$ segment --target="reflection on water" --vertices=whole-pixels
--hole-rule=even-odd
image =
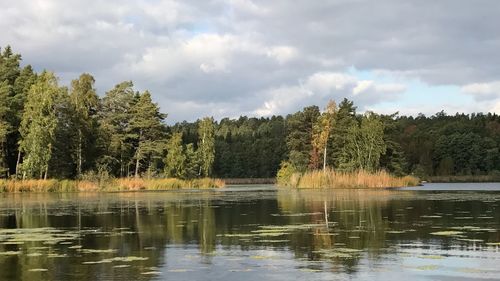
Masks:
[[[242,187],[213,191],[90,194],[5,194],[0,197],[0,280],[245,280],[268,279],[342,280],[348,278],[356,280],[429,279],[451,280],[492,279],[499,278],[500,214],[499,209],[500,191],[411,191],[389,190],[380,191],[361,190],[305,191],[277,190],[268,186],[247,188]]]

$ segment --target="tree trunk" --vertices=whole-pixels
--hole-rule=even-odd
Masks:
[[[16,177],[17,180],[18,178],[19,172],[19,168],[21,156],[21,151],[19,148],[17,159],[15,171]]]
[[[135,174],[135,178],[138,178],[139,176],[139,167],[140,163],[138,155],[136,158]]]
[[[323,159],[323,171],[326,171],[326,163],[327,151],[327,147],[325,144]]]
[[[80,178],[82,173],[82,133],[80,128],[78,131],[78,139],[77,158],[77,177]]]

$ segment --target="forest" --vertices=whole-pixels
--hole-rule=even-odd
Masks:
[[[194,122],[183,122],[167,126],[168,115],[154,101],[148,91],[138,92],[131,81],[121,82],[103,94],[96,93],[94,76],[84,72],[67,86],[60,85],[54,73],[45,70],[38,73],[29,65],[21,65],[21,55],[14,53],[10,46],[0,50],[0,178],[41,178],[78,179],[98,176],[121,177],[171,177],[185,179],[205,177],[234,178],[274,178],[280,168],[291,168],[300,172],[327,168],[342,171],[364,170],[373,172],[383,170],[395,175],[414,175],[424,179],[431,176],[470,175],[500,175],[500,117],[493,113],[460,114],[449,115],[443,111],[430,116],[381,115],[371,112],[359,113],[354,103],[346,99],[320,106],[312,105],[285,116],[224,118],[219,121],[207,116]]]

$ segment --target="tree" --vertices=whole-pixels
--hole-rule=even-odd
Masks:
[[[200,160],[199,176],[200,175],[207,177],[211,175],[213,165],[215,157],[215,136],[214,121],[212,117],[205,117],[200,121],[199,126],[198,133],[199,137],[198,148]]]
[[[288,157],[290,164],[294,166],[298,171],[302,172],[306,170],[311,161],[309,160],[317,158],[317,153],[312,145],[313,127],[320,115],[319,107],[315,106],[304,107],[303,110],[287,116],[286,121],[287,130],[286,143],[288,151]]]
[[[32,177],[37,176],[47,178],[49,169],[49,162],[51,158],[54,140],[54,135],[57,125],[56,106],[56,102],[60,93],[56,78],[52,72],[44,71],[31,88],[28,94],[22,119],[20,128],[21,138],[20,148],[25,155],[22,166],[25,177]]]
[[[359,126],[354,126],[349,129],[347,142],[342,152],[344,161],[341,164],[341,168],[347,170],[360,170],[375,171],[379,166],[380,157],[386,150],[386,145],[383,138],[384,136],[384,126],[379,116],[368,111],[363,117]]]
[[[6,148],[7,140],[7,135],[11,129],[10,125],[7,121],[8,106],[7,103],[9,92],[9,86],[6,81],[0,83],[0,178],[7,177],[8,173],[8,168],[6,156],[7,156],[7,146]]]
[[[112,90],[107,92],[101,102],[99,116],[100,134],[99,145],[102,152],[98,160],[100,167],[106,167],[113,174],[122,177],[129,174],[128,166],[134,155],[131,143],[129,142],[130,122],[132,118],[132,108],[135,102],[135,98],[133,88],[133,83],[129,80],[116,85]]]
[[[140,165],[141,161],[155,153],[158,154],[162,151],[159,148],[164,127],[162,122],[166,118],[165,114],[160,113],[159,106],[155,103],[153,103],[150,93],[146,91],[138,97],[137,101],[133,106],[131,112],[132,118],[130,121],[130,137],[136,142],[135,147],[134,159],[136,160],[135,165],[135,177],[139,177]]]
[[[312,143],[314,150],[318,152],[323,152],[323,170],[326,170],[327,154],[327,145],[330,138],[334,120],[337,109],[336,104],[333,100],[330,100],[324,112],[319,116],[317,121],[314,125],[313,130],[313,136]],[[317,169],[317,166],[313,167]]]
[[[358,122],[356,118],[356,108],[353,102],[347,99],[343,99],[341,103],[339,104],[337,112],[336,112],[334,121],[335,125],[331,131],[331,141],[326,145],[329,147],[328,151],[330,151],[330,163],[336,168],[341,168],[346,166],[345,163],[349,162],[351,159],[345,157],[349,157],[344,153],[345,149],[350,137],[349,134],[353,127],[358,126]]]
[[[73,154],[76,161],[76,171],[77,177],[80,177],[84,168],[89,166],[92,158],[94,157],[93,152],[95,141],[97,134],[97,112],[99,104],[99,98],[94,87],[95,80],[90,74],[84,73],[79,78],[71,82],[70,100],[73,111],[73,123],[75,131],[75,134],[73,138],[74,148]]]
[[[182,142],[182,133],[174,133],[167,143],[166,147],[167,151],[167,155],[165,159],[165,172],[168,177],[184,178],[185,174],[185,169],[186,157],[184,154]]]

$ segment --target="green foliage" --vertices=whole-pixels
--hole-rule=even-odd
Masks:
[[[289,162],[300,171],[305,171],[310,165],[314,166],[316,163],[311,163],[311,159],[315,159],[317,151],[313,151],[312,138],[314,125],[317,121],[320,114],[319,108],[316,106],[311,106],[303,109],[303,110],[291,115],[287,116],[287,132],[286,143],[289,153]]]
[[[55,138],[55,132],[57,125],[57,103],[61,90],[58,86],[56,78],[53,73],[44,71],[29,91],[21,124],[20,132],[22,137],[20,147],[25,154],[23,165],[23,171],[27,177],[38,177],[47,176]]]
[[[342,149],[342,157],[338,168],[349,171],[364,170],[373,172],[379,168],[379,163],[381,155],[385,153],[386,149],[386,145],[383,138],[384,136],[384,125],[380,119],[380,117],[370,112],[369,112],[364,116],[362,117],[360,125],[351,127],[347,132],[348,139],[345,145]]]
[[[21,57],[6,46],[0,53],[0,178],[14,176],[20,179],[23,171],[27,177],[83,178],[83,175],[104,173],[110,177],[123,177],[145,175],[149,178],[163,174],[190,179],[212,175],[228,178],[275,178],[282,162],[287,164],[279,173],[281,177],[291,170],[301,172],[326,166],[337,171],[365,170],[370,171],[384,170],[398,176],[413,174],[423,178],[439,176],[449,178],[460,176],[471,178],[486,178],[500,170],[500,117],[495,114],[458,114],[451,116],[441,112],[429,117],[422,115],[416,117],[392,115],[358,114],[353,102],[344,98],[336,108],[332,102],[322,114],[317,106],[309,106],[285,117],[275,116],[267,118],[243,117],[236,119],[225,118],[216,123],[212,118],[166,126],[163,122],[165,118],[149,92],[137,93],[130,81],[119,83],[101,99],[96,93],[93,76],[85,73],[71,82],[69,89],[59,87],[53,74],[47,71],[37,75],[29,65],[21,67]]]
[[[165,172],[168,177],[172,177],[183,178],[186,176],[185,172],[186,156],[183,149],[182,140],[182,133],[174,133],[168,142],[166,147],[167,151],[167,155],[165,161]]]
[[[135,102],[135,97],[132,82],[127,81],[116,85],[113,89],[107,92],[101,102],[99,115],[100,135],[99,143],[101,147],[102,152],[98,160],[99,165],[106,167],[111,173],[121,177],[130,175],[130,167],[134,153],[132,145],[128,142],[130,129],[130,121],[132,118],[132,108]]]
[[[200,159],[200,171],[199,173],[201,176],[208,177],[211,175],[214,161],[215,159],[215,131],[214,122],[213,118],[205,117],[200,121],[198,133],[199,137],[198,147],[198,151]]]
[[[281,166],[277,173],[277,177],[276,177],[278,185],[283,186],[287,186],[291,184],[293,180],[291,180],[294,175],[298,173],[298,172],[297,168],[293,166],[294,165],[289,162],[286,161],[282,162]]]
[[[70,127],[72,127],[73,133],[71,137],[72,143],[72,154],[73,158],[76,163],[76,173],[77,177],[81,177],[82,173],[93,167],[93,164],[96,157],[95,145],[97,140],[98,130],[97,117],[97,113],[99,105],[99,98],[94,87],[95,79],[89,74],[85,73],[71,82],[70,99],[70,107],[72,111],[72,115]]]
[[[131,110],[131,116],[129,132],[129,136],[134,145],[135,151],[134,155],[135,163],[135,176],[138,177],[140,172],[141,162],[147,160],[148,166],[150,168],[155,158],[161,157],[162,149],[163,145],[162,141],[164,130],[163,120],[167,117],[165,114],[160,113],[159,106],[152,101],[151,94],[147,91],[138,96],[137,103],[136,101]]]

